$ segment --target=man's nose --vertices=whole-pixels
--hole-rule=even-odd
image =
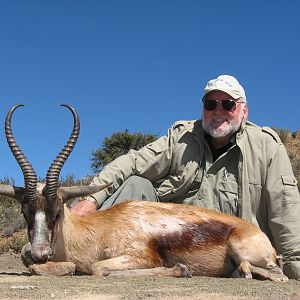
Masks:
[[[217,107],[216,105],[215,111],[224,111],[222,104],[222,101],[220,100],[218,101],[217,102]]]

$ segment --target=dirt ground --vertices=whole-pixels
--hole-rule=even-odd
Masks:
[[[225,300],[258,299],[263,300],[272,299],[295,300],[300,298],[300,281],[291,280],[285,283],[274,283],[269,281],[265,281],[241,279],[228,279],[203,277],[183,278],[143,277],[144,278],[133,277],[112,277],[102,278],[91,276],[75,276],[55,277],[31,276],[25,267],[22,266],[20,259],[17,255],[7,253],[0,256],[0,299],[64,299],[99,300],[103,299],[114,300],[158,299],[165,300],[192,300],[196,299],[215,300]]]

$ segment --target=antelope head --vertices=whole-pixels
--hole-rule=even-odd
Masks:
[[[48,169],[46,177],[46,184],[37,183],[37,176],[34,169],[17,144],[13,135],[11,125],[11,119],[12,115],[17,108],[24,105],[16,105],[10,109],[6,116],[5,125],[5,132],[8,144],[12,152],[22,171],[24,179],[24,187],[18,187],[4,184],[0,184],[0,194],[16,199],[21,203],[22,211],[27,223],[28,237],[31,244],[31,252],[33,260],[37,262],[43,262],[48,260],[54,255],[53,251],[58,227],[58,222],[63,212],[63,205],[68,199],[86,196],[97,192],[108,186],[87,186],[59,187],[58,184],[60,171],[73,149],[79,136],[80,127],[80,123],[78,115],[74,108],[69,105],[61,105],[69,109],[73,115],[74,123],[72,132],[67,143]]]

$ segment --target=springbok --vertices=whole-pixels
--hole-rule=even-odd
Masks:
[[[32,274],[45,274],[64,275],[79,272],[96,275],[159,275],[180,277],[192,275],[222,277],[229,277],[236,269],[241,277],[252,278],[252,274],[275,281],[284,281],[288,280],[278,265],[275,251],[266,235],[256,227],[239,218],[212,210],[188,205],[139,201],[127,201],[116,205],[108,209],[84,216],[75,215],[64,204],[68,199],[87,196],[108,187],[110,183],[104,186],[58,187],[59,174],[65,162],[75,146],[79,134],[80,124],[77,112],[70,105],[63,105],[72,112],[74,120],[73,130],[67,143],[51,165],[47,173],[45,185],[38,183],[35,171],[15,141],[11,127],[11,117],[16,108],[22,105],[16,105],[6,114],[5,131],[9,147],[23,172],[25,187],[0,184],[0,194],[15,198],[21,203],[22,211],[28,226],[28,235],[31,245],[30,260],[24,260]]]

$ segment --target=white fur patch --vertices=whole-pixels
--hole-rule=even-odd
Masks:
[[[182,230],[182,226],[186,223],[181,220],[169,216],[167,217],[163,217],[159,220],[156,220],[152,222],[154,223],[148,222],[143,222],[143,220],[135,220],[145,233],[146,232],[151,232],[155,234],[159,234],[163,233],[167,234],[168,233],[180,232]]]
[[[45,183],[37,183],[37,188],[36,186],[37,194],[42,195],[42,192],[45,186]]]
[[[48,228],[47,228],[45,212],[41,211],[37,211],[35,215],[35,232],[34,241],[32,241],[36,244],[41,244],[45,243],[45,233],[47,232]]]

